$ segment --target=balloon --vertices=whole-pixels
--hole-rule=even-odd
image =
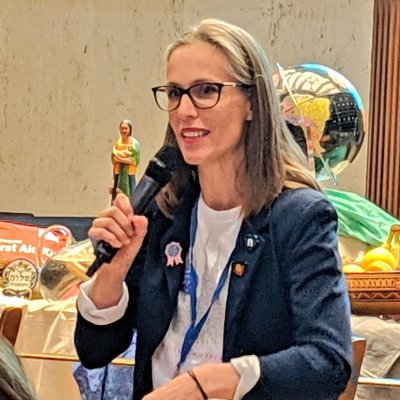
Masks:
[[[316,178],[321,181],[331,178],[336,184],[336,175],[343,171],[355,158],[359,152],[365,136],[364,122],[365,118],[363,105],[360,97],[353,85],[342,75],[336,71],[320,64],[305,63],[284,69],[278,65],[279,73],[274,76],[274,82],[280,101],[283,116],[296,139],[301,141],[301,133],[307,146],[311,164],[314,163]]]

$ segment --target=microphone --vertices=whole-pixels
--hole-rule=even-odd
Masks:
[[[183,158],[181,152],[175,145],[167,144],[160,149],[150,161],[148,166],[143,176],[134,190],[132,194],[132,208],[136,214],[142,214],[145,210],[151,201],[157,194],[171,179],[177,167],[183,164]],[[108,243],[104,241],[100,241],[96,246],[95,251],[96,258],[92,265],[87,270],[86,275],[92,277],[104,262],[110,262],[118,250],[114,248]]]

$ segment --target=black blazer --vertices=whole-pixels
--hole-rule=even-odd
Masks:
[[[350,375],[351,350],[350,309],[345,282],[341,271],[336,238],[337,220],[336,213],[328,199],[321,193],[311,189],[285,190],[270,208],[266,208],[259,214],[244,221],[238,236],[236,245],[229,262],[240,262],[246,264],[243,276],[232,273],[230,278],[224,332],[223,360],[228,361],[233,357],[255,354],[259,357],[261,366],[261,379],[244,399],[299,400],[321,400],[336,399],[343,390]],[[174,241],[182,245],[184,261],[189,247],[189,224],[191,208],[199,192],[190,187],[172,220],[165,217],[157,210],[149,216],[149,231],[146,242],[134,263],[126,280],[130,296],[129,305],[123,318],[107,326],[95,326],[78,314],[75,338],[76,348],[83,365],[89,368],[104,366],[129,346],[133,328],[137,329],[137,340],[134,394],[134,399],[140,399],[152,389],[151,357],[166,333],[176,308],[178,293],[182,286],[184,265],[168,267],[164,252],[167,245]]]

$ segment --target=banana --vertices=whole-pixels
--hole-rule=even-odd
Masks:
[[[393,225],[391,228],[392,233],[393,231],[393,236],[391,248],[391,251],[394,256],[396,260],[396,265],[395,269],[400,269],[400,225]]]
[[[360,265],[365,271],[373,270],[376,268],[382,268],[382,263],[384,263],[388,266],[381,270],[393,270],[400,269],[400,225],[392,225],[387,238],[384,243],[380,246],[372,249],[365,253],[361,260]],[[374,263],[377,262],[377,265]]]

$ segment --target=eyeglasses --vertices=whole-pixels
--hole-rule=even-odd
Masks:
[[[221,94],[222,88],[227,86],[232,87],[244,87],[249,88],[249,85],[238,82],[230,82],[216,83],[204,82],[193,85],[186,89],[180,88],[176,86],[172,85],[154,87],[152,89],[156,103],[161,110],[168,111],[176,110],[179,106],[183,95],[187,94],[194,105],[196,107],[200,109],[208,109],[214,107],[219,102]]]

